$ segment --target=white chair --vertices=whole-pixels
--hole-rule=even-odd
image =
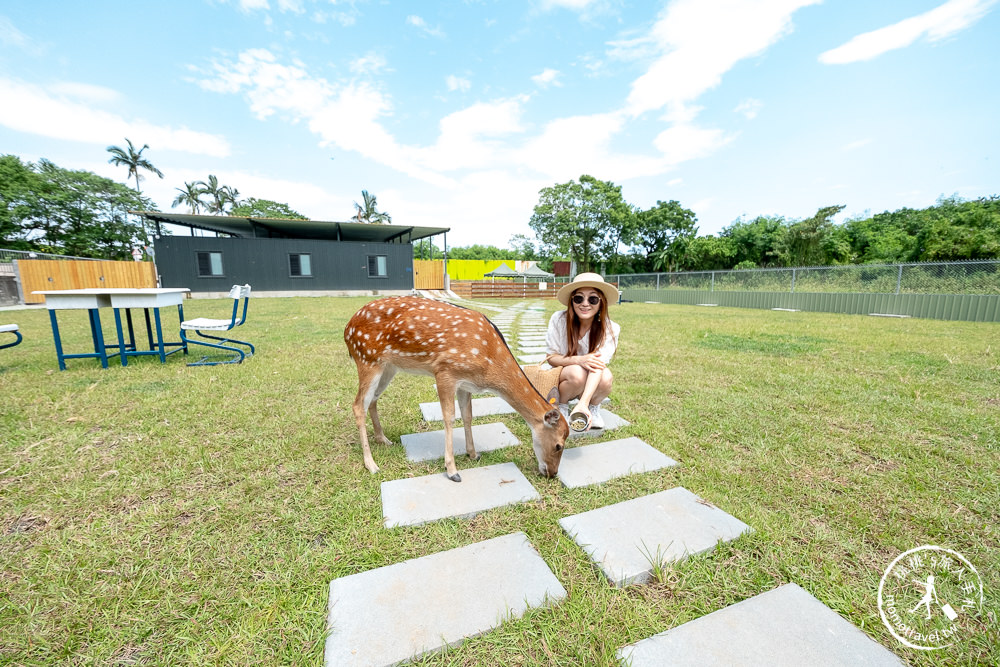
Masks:
[[[208,334],[204,331],[221,332],[228,331],[242,325],[246,320],[248,304],[251,292],[251,285],[234,285],[228,296],[234,300],[232,314],[230,319],[220,319],[198,318],[181,322],[181,338],[185,343],[210,347],[236,353],[231,359],[216,361],[209,361],[208,355],[196,362],[189,363],[188,366],[240,363],[248,356],[252,356],[256,350],[251,343],[227,337],[222,337]],[[189,337],[185,332],[193,332],[201,338],[219,342],[210,342],[196,338]],[[233,344],[243,345],[250,349],[248,353],[237,347],[230,346]],[[237,319],[239,314],[239,303],[243,300],[242,316]]]
[[[0,325],[0,333],[12,333],[15,337],[14,342],[0,345],[0,349],[16,346],[22,342],[23,338],[19,331],[19,328],[17,324],[10,324],[6,325]]]

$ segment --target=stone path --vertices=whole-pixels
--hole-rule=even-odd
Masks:
[[[566,487],[575,488],[605,482],[618,477],[646,472],[678,465],[677,462],[636,437],[565,449],[563,454],[557,476]]]
[[[474,418],[478,417],[517,413],[504,399],[494,396],[472,399],[472,412]],[[443,420],[440,402],[419,403],[423,419],[428,422],[439,421]],[[458,420],[461,415],[456,400],[455,416]]]
[[[565,598],[566,592],[522,532],[334,580],[330,586],[330,633],[326,642],[325,665],[388,665],[415,658],[487,632],[528,609]],[[899,659],[799,587],[791,583],[618,650],[617,659],[624,665],[776,664],[901,665]],[[665,564],[712,550],[720,542],[732,540],[752,530],[746,524],[680,486],[675,488],[559,519],[559,524],[616,587],[647,582],[656,564]],[[537,490],[513,462],[462,469],[462,483],[451,482],[444,473],[384,482],[381,486],[384,527],[415,526],[446,518],[466,518],[488,509],[540,499]],[[600,483],[616,478],[678,465],[676,461],[635,436],[566,449],[557,476],[567,489]],[[491,318],[504,333],[523,364],[545,360],[545,307],[528,307],[522,302]],[[442,459],[444,452],[444,430],[401,436],[409,461]],[[504,423],[473,425],[478,452],[521,444]],[[473,416],[515,413],[505,400],[495,396],[473,399]],[[573,438],[598,437],[629,422],[602,408],[606,429],[570,434]],[[440,404],[435,402],[419,405],[425,421],[441,421]],[[464,428],[453,430],[456,457],[465,453]]]
[[[566,592],[523,533],[514,534],[336,579],[330,585],[329,610],[329,633],[325,646],[325,664],[329,667],[345,665],[390,665],[459,644],[466,638],[477,636],[497,627],[506,619],[520,617],[528,609],[556,602],[566,597]]]
[[[428,432],[402,435],[401,440],[409,461],[417,462],[444,458],[445,430],[438,430]],[[472,426],[472,430],[476,451],[482,453],[521,444],[515,435],[502,422]],[[456,457],[466,455],[464,428],[454,428],[453,433],[453,451]]]
[[[488,509],[540,499],[540,495],[513,462],[460,470],[462,482],[453,482],[442,472],[420,477],[383,482],[381,488],[384,527],[414,526],[446,518],[469,518]]]
[[[591,558],[615,587],[648,581],[655,563],[663,564],[712,550],[719,541],[729,541],[751,530],[747,525],[680,486],[672,489],[560,519],[560,525]]]
[[[786,666],[815,665],[853,667],[857,665],[895,667],[903,665],[898,657],[797,585],[787,584],[620,649],[617,656],[621,664],[634,667],[725,665],[741,664]]]

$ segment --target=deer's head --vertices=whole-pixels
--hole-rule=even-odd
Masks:
[[[551,409],[545,413],[540,424],[532,428],[532,442],[538,465],[540,474],[551,478],[557,474],[561,459],[569,433],[569,425],[557,408],[558,396],[558,388],[553,388],[549,393],[546,399]]]

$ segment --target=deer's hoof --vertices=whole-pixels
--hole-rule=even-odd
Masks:
[[[448,477],[451,481],[456,482],[462,482],[460,474],[456,473],[452,475],[448,475]]]
[[[481,457],[482,456],[477,453],[473,454],[475,455],[470,455],[469,458],[470,461],[479,461]]]

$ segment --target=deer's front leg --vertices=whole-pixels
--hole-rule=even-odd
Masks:
[[[437,381],[437,386],[444,424],[445,436],[445,456],[446,474],[452,481],[461,482],[461,477],[458,473],[455,463],[453,448],[453,431],[455,412],[455,383],[438,376]]]
[[[473,417],[472,412],[472,396],[470,391],[458,390],[456,394],[463,422],[465,437],[467,454],[470,460],[476,461],[479,457],[476,451],[473,439],[472,426]]]

